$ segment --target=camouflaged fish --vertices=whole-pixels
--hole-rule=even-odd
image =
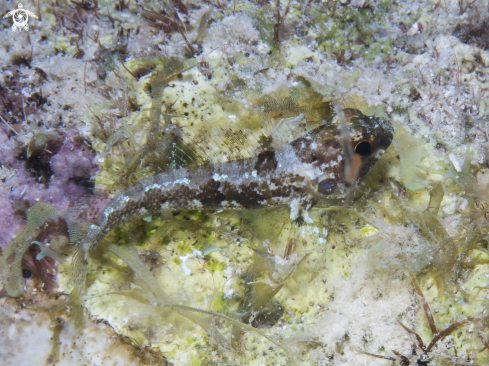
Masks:
[[[393,136],[392,124],[388,121],[380,118],[368,117],[355,109],[343,109],[341,115],[348,126],[347,141],[358,162],[355,168],[355,181],[349,183],[347,177],[345,139],[341,123],[335,118],[323,125],[273,151],[267,151],[255,157],[217,164],[182,168],[165,172],[143,179],[123,191],[112,200],[90,227],[85,238],[77,246],[73,260],[73,271],[76,287],[79,291],[83,291],[89,255],[104,236],[115,227],[127,220],[147,215],[160,213],[164,210],[237,210],[281,206],[290,206],[290,219],[300,222],[312,222],[307,213],[312,206],[324,206],[344,200],[354,185],[361,181],[391,143]]]

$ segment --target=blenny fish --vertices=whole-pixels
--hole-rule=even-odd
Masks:
[[[255,157],[216,164],[182,168],[165,172],[142,179],[116,196],[99,215],[94,223],[90,226],[84,239],[76,245],[72,268],[76,290],[83,293],[89,255],[106,234],[124,221],[147,215],[160,213],[164,210],[215,210],[222,209],[237,210],[281,206],[290,206],[290,219],[299,222],[312,223],[307,211],[314,206],[326,206],[343,201],[354,186],[360,182],[389,146],[393,138],[393,127],[389,120],[366,116],[356,109],[347,108],[341,111],[343,123],[348,125],[346,137],[339,118],[335,118],[273,151],[266,151]],[[353,182],[348,179],[348,154],[345,148],[345,138],[356,159],[355,178]]]

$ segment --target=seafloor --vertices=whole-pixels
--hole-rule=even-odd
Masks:
[[[13,30],[11,15],[0,22],[0,240],[3,287],[0,293],[0,363],[20,365],[391,365],[485,365],[489,363],[488,299],[489,279],[488,114],[489,98],[489,0],[376,1],[362,0],[245,1],[73,0],[28,0],[22,8],[32,11],[27,30]],[[180,211],[133,220],[112,231],[91,256],[85,294],[75,295],[71,278],[71,256],[78,240],[114,194],[145,176],[191,164],[212,164],[253,156],[265,142],[258,137],[285,121],[295,127],[298,115],[308,128],[325,122],[334,108],[356,108],[366,115],[389,119],[396,129],[393,144],[343,206],[311,209],[308,222],[291,222],[288,208],[236,211]],[[132,266],[108,244],[131,249],[141,267]],[[22,274],[20,295],[5,286],[5,278]],[[1,0],[0,15],[19,8],[17,1]],[[152,296],[156,287],[172,305],[161,306]],[[244,318],[244,299],[256,305]]]

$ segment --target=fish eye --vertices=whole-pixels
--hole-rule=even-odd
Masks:
[[[367,141],[361,141],[356,145],[354,150],[355,152],[356,153],[363,157],[365,157],[371,154],[372,150],[372,148],[371,144]]]
[[[23,269],[22,272],[22,276],[25,278],[30,278],[32,274],[32,272],[31,271],[27,269]]]

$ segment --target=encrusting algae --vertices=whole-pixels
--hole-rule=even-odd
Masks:
[[[75,2],[39,3],[44,29],[32,25],[29,38],[44,40],[0,61],[4,74],[0,92],[3,142],[15,147],[15,154],[0,150],[2,179],[12,192],[1,197],[14,201],[11,217],[25,218],[25,226],[17,230],[0,254],[3,304],[23,313],[47,314],[53,341],[45,352],[47,363],[63,363],[74,349],[71,333],[80,338],[95,322],[134,347],[135,362],[190,365],[227,364],[373,365],[396,362],[405,365],[484,364],[488,363],[487,294],[489,270],[487,172],[487,50],[480,11],[488,1],[422,6],[416,2],[255,2],[201,3],[102,0]],[[34,175],[38,186],[18,184],[24,175]],[[64,89],[58,95],[60,80],[71,80]],[[42,51],[59,69],[41,60]],[[77,156],[84,162],[70,169]],[[83,361],[90,364],[96,357],[88,355]]]
[[[331,119],[297,139],[283,141],[284,134],[273,128],[270,135],[261,135],[258,140],[266,141],[270,146],[261,146],[262,152],[257,157],[175,170],[145,178],[116,196],[89,227],[82,240],[78,241],[71,240],[74,250],[72,269],[75,287],[79,297],[83,294],[89,254],[95,250],[98,243],[107,233],[124,221],[145,216],[159,214],[165,211],[196,210],[237,210],[289,206],[290,218],[300,225],[313,223],[308,211],[314,206],[345,201],[351,190],[364,176],[390,144],[393,134],[390,123],[382,119],[365,116],[355,109],[344,109],[336,122]],[[128,251],[112,245],[109,250],[125,261],[153,293],[159,306],[168,307],[189,318],[212,334],[222,336],[217,330],[211,331],[209,321],[185,314],[190,308],[180,309],[180,305],[167,305],[164,294],[154,280],[153,276],[138,257],[137,251]],[[292,265],[283,281],[273,288],[264,283],[247,280],[253,285],[248,289],[238,313],[244,313],[238,317],[245,323],[270,301],[295,270]],[[151,86],[152,106],[149,120],[152,125],[158,125],[163,91],[171,77],[160,71],[153,71]],[[9,296],[18,296],[20,292],[20,265],[15,267],[5,267],[4,277],[9,285],[6,289]],[[228,318],[234,323],[233,344],[237,348],[244,333],[243,326],[238,321]],[[355,168],[354,179],[348,181],[348,161],[355,156],[360,165]],[[273,106],[269,97],[267,113],[283,109],[281,102]],[[154,150],[156,143],[151,139],[141,153]],[[22,255],[27,247],[23,242],[23,247],[15,249],[17,256]],[[253,277],[260,276],[267,266],[259,270],[252,270]],[[282,129],[293,129],[281,118]],[[345,144],[351,149],[350,156],[345,153]],[[282,142],[282,146],[274,150],[271,146]],[[156,135],[156,131],[153,126],[148,136]],[[54,210],[52,220],[60,215]],[[341,132],[342,123],[346,129],[346,134]],[[15,241],[8,248],[19,246]],[[36,229],[42,223],[35,221]],[[290,123],[295,124],[296,117]]]

